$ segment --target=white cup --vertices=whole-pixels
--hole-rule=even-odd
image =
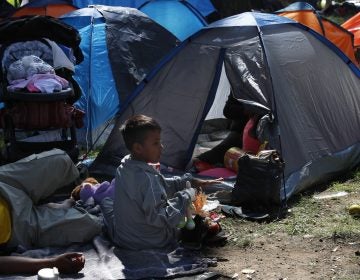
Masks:
[[[57,268],[55,267],[51,268],[44,268],[38,271],[38,280],[58,280],[59,278],[59,273]]]

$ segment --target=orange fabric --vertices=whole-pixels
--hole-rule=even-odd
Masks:
[[[291,12],[287,12],[281,13],[278,15],[283,16],[292,19],[307,26],[321,34],[324,35],[319,22],[316,16],[313,11],[295,11]]]
[[[13,13],[12,17],[18,17],[26,15],[45,15],[55,17],[57,18],[65,14],[73,11],[77,9],[76,7],[71,5],[57,4],[52,4],[47,6],[41,7],[25,7],[27,6],[18,9],[18,10]]]
[[[342,24],[342,27],[346,29],[350,32],[354,34],[354,46],[356,47],[360,47],[360,12],[354,16],[352,17]]]
[[[346,54],[352,62],[358,65],[355,56],[353,45],[352,35],[344,30],[339,26],[321,17],[319,17],[312,11],[293,11],[291,12],[285,12],[278,14],[281,16],[287,17],[292,19],[314,30],[320,34],[324,36],[334,44]],[[320,19],[323,26],[323,30],[319,21]]]

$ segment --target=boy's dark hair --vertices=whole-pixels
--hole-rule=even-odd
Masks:
[[[161,127],[153,118],[143,115],[134,115],[125,121],[125,123],[121,126],[120,130],[122,134],[125,144],[128,150],[132,151],[132,147],[134,143],[138,143],[142,144],[144,141],[149,131],[161,131]]]

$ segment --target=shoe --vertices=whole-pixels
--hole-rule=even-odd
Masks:
[[[234,211],[233,213],[233,208],[236,206],[227,205],[223,205],[221,206],[221,210],[226,216],[230,217],[234,217],[235,215]]]
[[[239,207],[228,205],[224,205],[221,207],[221,211],[226,215],[230,217],[236,217],[254,221],[260,221],[269,218],[269,214],[268,213],[254,212],[246,211],[241,208],[243,207]]]
[[[270,217],[268,213],[252,212],[249,212],[245,211],[240,207],[236,207],[232,210],[237,217],[242,218],[249,220],[258,221],[264,220]]]

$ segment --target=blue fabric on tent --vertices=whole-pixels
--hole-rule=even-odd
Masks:
[[[88,7],[88,5],[99,5],[116,6],[120,6],[138,8],[143,5],[147,2],[151,2],[152,1],[140,0],[73,0],[73,4],[80,8]],[[205,17],[215,11],[215,9],[211,1],[209,0],[187,0],[186,2],[190,3],[196,10],[200,12],[203,17]]]
[[[205,17],[216,11],[216,10],[211,1],[209,0],[188,0],[187,2],[189,3],[198,11]]]
[[[81,42],[80,46],[85,54],[84,62],[76,66],[75,71],[76,75],[74,77],[79,84],[81,88],[86,87],[82,92],[87,92],[87,94],[83,94],[77,103],[80,108],[89,112],[90,119],[86,119],[86,127],[96,128],[114,116],[119,109],[119,101],[115,83],[111,69],[107,50],[105,36],[106,36],[105,23],[102,23],[80,29],[79,32],[82,38],[87,38],[92,41],[90,44],[84,40]],[[96,92],[96,94],[91,93]]]
[[[156,1],[150,1],[141,7],[139,9],[146,14],[152,19],[164,27],[175,35],[179,39],[182,41],[186,39],[190,36],[198,31],[203,27],[207,25],[205,20],[200,14],[196,16],[196,11],[193,11],[192,8],[183,3],[183,1],[163,0]]]
[[[80,46],[84,55],[84,61],[76,66],[74,78],[78,83],[83,93],[81,97],[75,105],[86,112],[85,121],[85,127],[93,129],[98,127],[113,117],[119,109],[119,100],[117,91],[110,65],[106,43],[106,38],[105,24],[101,14],[92,8],[87,8],[78,10],[66,15],[61,18],[62,21],[77,28],[82,39]],[[96,94],[91,93],[96,92]]]
[[[87,5],[99,5],[116,6],[131,7],[136,8],[143,4],[147,0],[73,0],[73,4],[80,8],[85,8],[89,6]]]
[[[74,27],[78,30],[91,24],[91,22],[95,23],[103,23],[105,22],[101,14],[96,10],[92,8],[85,8],[77,10],[64,15],[59,19],[62,21]]]

